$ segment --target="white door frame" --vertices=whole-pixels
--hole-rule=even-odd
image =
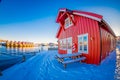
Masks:
[[[67,54],[72,54],[72,37],[68,37],[70,38],[67,38]],[[70,41],[71,49],[68,48],[68,41]]]

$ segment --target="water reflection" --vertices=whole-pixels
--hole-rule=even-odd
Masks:
[[[0,70],[4,70],[8,68],[17,63],[20,63],[25,61],[32,57],[36,54],[37,54],[38,50],[39,52],[39,47],[18,47],[20,48],[16,47],[6,47],[2,46],[1,48],[0,46]]]
[[[5,54],[15,54],[28,53],[35,52],[48,51],[49,50],[49,46],[45,46],[33,47],[6,47],[2,46],[1,48],[0,46],[0,53]],[[54,48],[53,47],[53,49],[54,49]],[[56,48],[55,47],[55,49],[56,49]]]
[[[0,50],[2,53],[11,54],[17,54],[26,53],[39,52],[39,49],[41,48],[37,47],[18,47],[20,48],[16,47],[5,47],[7,48],[3,48]]]
[[[115,76],[115,80],[120,80],[120,47],[117,47],[116,50],[116,63]]]
[[[43,51],[48,51],[48,46],[41,46],[39,47],[41,52],[42,51],[45,50]]]

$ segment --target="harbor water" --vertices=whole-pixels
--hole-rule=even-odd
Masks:
[[[38,52],[40,51],[39,47],[18,47],[20,48],[15,47],[17,48],[9,47],[0,46],[0,70],[3,70],[8,68],[14,65],[15,64],[20,63],[32,57]]]

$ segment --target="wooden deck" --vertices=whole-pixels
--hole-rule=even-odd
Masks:
[[[58,61],[59,62],[63,64],[66,69],[67,64],[77,62],[81,62],[81,61],[86,59],[86,57],[84,57],[83,58],[82,53],[76,53],[72,54],[58,54],[55,56]],[[68,59],[69,58],[71,59]]]

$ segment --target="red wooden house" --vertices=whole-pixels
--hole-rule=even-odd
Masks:
[[[115,49],[116,45],[115,37],[116,37],[114,33],[108,24],[103,20],[103,16],[94,13],[81,11],[71,10],[65,8],[61,8],[63,9],[60,9],[58,14],[57,17],[56,22],[60,24],[60,26],[56,36],[58,39],[58,52],[61,54],[70,54],[79,52],[84,54],[82,55],[86,57],[86,58],[85,62],[91,64],[98,64],[109,55],[110,52]]]

